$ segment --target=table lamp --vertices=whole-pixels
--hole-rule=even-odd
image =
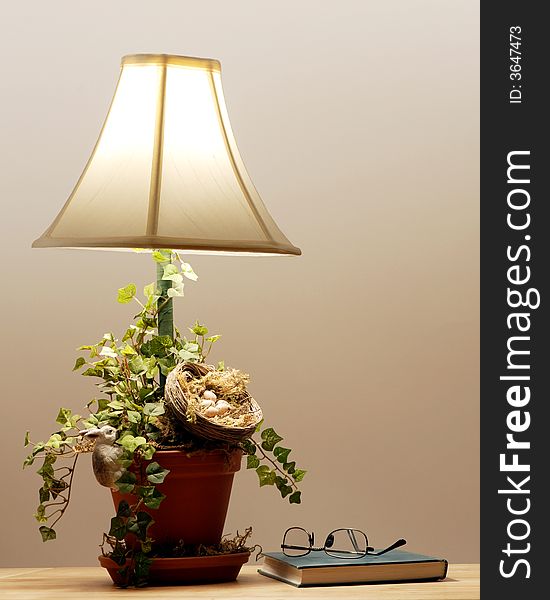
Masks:
[[[71,195],[49,228],[33,243],[33,247],[180,249],[189,252],[272,255],[298,255],[302,252],[286,238],[268,212],[245,169],[232,132],[222,90],[220,63],[216,60],[161,54],[134,54],[122,58],[120,75],[108,114],[90,158]],[[159,335],[173,335],[172,308],[170,302],[164,302],[159,317]],[[170,283],[162,280],[162,264],[158,264],[157,287],[165,296]]]

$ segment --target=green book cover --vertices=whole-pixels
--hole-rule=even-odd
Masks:
[[[380,556],[369,554],[359,559],[345,559],[332,557],[323,552],[312,552],[307,555],[298,557],[289,557],[281,552],[266,552],[261,555],[281,561],[293,566],[298,569],[327,567],[350,566],[377,564],[416,562],[441,562],[443,559],[416,553],[400,550],[393,550]]]
[[[434,581],[446,578],[448,562],[440,558],[396,549],[379,556],[369,554],[359,559],[345,559],[332,557],[323,552],[312,552],[305,556],[289,557],[281,552],[263,552],[264,563],[257,572],[261,574],[300,587],[306,586],[343,585],[371,583]]]

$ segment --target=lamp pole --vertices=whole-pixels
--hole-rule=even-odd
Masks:
[[[171,259],[166,261],[157,263],[157,289],[160,294],[158,301],[157,327],[159,336],[169,336],[174,339],[173,314],[173,299],[168,297],[168,290],[172,285],[171,280],[163,280],[164,267],[171,263]],[[164,390],[166,378],[161,372],[159,367],[159,381],[161,389]]]

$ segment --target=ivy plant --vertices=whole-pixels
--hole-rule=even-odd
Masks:
[[[38,473],[42,481],[38,494],[39,504],[35,515],[43,541],[56,539],[55,527],[69,505],[75,468],[80,454],[93,450],[93,443],[86,440],[85,431],[109,425],[117,430],[116,444],[121,448],[119,463],[125,469],[115,485],[120,492],[134,495],[135,503],[120,502],[103,541],[110,547],[109,556],[120,565],[128,584],[140,585],[146,582],[149,566],[154,555],[154,541],[147,533],[154,519],[150,511],[158,510],[165,496],[156,488],[170,473],[153,460],[157,448],[168,445],[200,450],[200,442],[182,431],[171,427],[169,417],[165,412],[162,381],[179,362],[204,363],[221,335],[212,335],[206,326],[196,321],[185,336],[175,327],[173,336],[158,334],[158,316],[163,304],[175,297],[184,295],[184,280],[196,281],[197,277],[190,265],[175,251],[159,250],[152,253],[153,260],[162,265],[162,281],[170,282],[165,296],[155,282],[145,286],[140,296],[135,284],[131,283],[118,289],[117,300],[120,304],[137,303],[140,309],[119,340],[112,332],[105,333],[97,342],[81,346],[73,368],[84,376],[95,378],[99,394],[86,404],[86,415],[74,414],[70,408],[61,408],[56,419],[59,428],[44,442],[31,442],[28,431],[25,437],[25,446],[33,447],[23,464],[26,468],[40,461]],[[300,503],[301,495],[298,485],[306,473],[289,457],[290,449],[279,444],[284,439],[271,428],[262,428],[262,422],[253,436],[240,444],[247,458],[247,467],[256,471],[260,486],[275,486],[290,503]],[[222,371],[225,367],[222,360],[216,367]]]
[[[270,427],[262,429],[262,422],[256,429],[256,433],[260,433],[260,440],[255,436],[243,441],[241,445],[247,457],[247,468],[256,470],[260,487],[271,485],[278,489],[283,499],[287,497],[290,503],[301,504],[301,492],[296,484],[304,478],[306,471],[296,467],[296,462],[288,457],[292,450],[278,444],[284,439]]]

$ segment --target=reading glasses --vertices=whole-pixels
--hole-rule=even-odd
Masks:
[[[363,531],[351,528],[342,528],[333,530],[328,534],[322,547],[314,547],[314,534],[300,527],[292,527],[286,530],[281,547],[285,555],[291,557],[305,556],[314,551],[324,551],[327,555],[338,558],[353,559],[358,559],[368,555],[379,556],[406,544],[406,540],[400,539],[384,549],[377,552],[368,543],[368,538]]]

